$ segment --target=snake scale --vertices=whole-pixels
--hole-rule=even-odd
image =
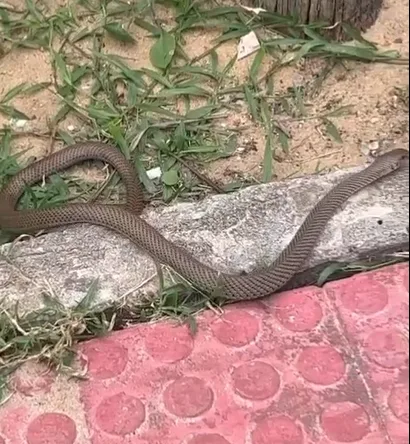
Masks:
[[[348,198],[362,189],[408,164],[408,151],[401,149],[396,149],[380,156],[368,167],[349,176],[327,193],[313,208],[289,244],[280,254],[273,264],[265,269],[242,275],[232,275],[219,272],[198,261],[188,252],[164,238],[159,232],[140,217],[144,205],[141,185],[131,165],[115,147],[99,142],[86,142],[72,145],[30,165],[14,176],[0,192],[0,230],[18,234],[31,233],[74,224],[87,223],[106,227],[127,237],[143,250],[160,263],[168,265],[201,290],[209,292],[219,289],[221,295],[230,301],[249,300],[263,297],[278,291],[295,274],[300,270],[320,237],[327,223]],[[125,184],[127,196],[125,205],[105,205],[90,203],[77,203],[50,209],[16,210],[17,203],[25,188],[56,172],[83,161],[97,159],[111,164],[119,173]]]

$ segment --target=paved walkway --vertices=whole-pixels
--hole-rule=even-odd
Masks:
[[[409,398],[408,342],[409,264],[400,264],[326,285],[323,289],[310,288],[283,293],[266,300],[227,307],[222,317],[210,311],[200,317],[197,335],[193,339],[187,327],[164,323],[140,326],[116,333],[107,338],[88,342],[82,348],[83,360],[88,366],[90,379],[79,384],[32,367],[18,372],[12,381],[16,392],[8,403],[0,407],[0,444],[286,444],[329,444],[333,443],[408,444]]]

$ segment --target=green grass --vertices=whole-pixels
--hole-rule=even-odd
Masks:
[[[47,140],[51,149],[56,141],[71,145],[74,141],[99,140],[114,144],[132,162],[150,200],[167,203],[177,200],[196,200],[211,192],[231,192],[244,184],[235,183],[224,186],[213,182],[203,171],[207,163],[234,155],[241,128],[225,126],[227,116],[247,108],[253,125],[257,124],[265,133],[265,150],[262,179],[267,182],[272,179],[275,168],[275,153],[279,146],[286,154],[292,142],[282,122],[300,120],[316,120],[330,137],[339,142],[341,137],[337,128],[337,118],[352,111],[349,107],[334,107],[319,115],[312,115],[307,104],[317,93],[322,83],[336,65],[350,61],[407,64],[398,54],[390,51],[382,51],[346,26],[354,41],[346,44],[330,41],[321,35],[324,24],[299,25],[294,18],[265,13],[256,16],[240,8],[219,6],[215,1],[171,0],[165,3],[152,1],[141,2],[78,0],[50,12],[42,1],[26,0],[22,9],[13,9],[0,2],[0,62],[9,52],[21,49],[46,51],[53,72],[52,81],[40,84],[21,84],[5,92],[0,99],[0,112],[11,124],[0,129],[0,187],[26,164],[13,152],[13,143],[18,139],[29,137]],[[196,292],[186,283],[167,281],[158,295],[136,307],[124,302],[107,308],[92,308],[93,295],[88,294],[78,307],[67,310],[48,294],[44,308],[36,312],[23,314],[0,307],[0,399],[4,390],[4,379],[17,366],[31,359],[40,358],[63,370],[70,369],[75,343],[124,326],[129,322],[144,322],[166,316],[185,320],[195,329],[194,314],[210,304],[209,298]],[[80,180],[68,172],[53,175],[45,184],[36,185],[24,193],[19,206],[27,208],[61,205],[70,201],[86,201],[96,198],[109,202],[124,199],[118,176],[110,170],[104,183],[98,185]],[[30,120],[14,103],[16,97],[33,96],[45,90],[57,98],[59,106],[49,123],[48,129],[41,133],[25,132],[15,126],[13,119]],[[221,64],[217,52],[225,42],[236,41],[250,31],[257,33],[262,46],[254,58],[245,81],[240,84],[233,75],[235,56],[227,64]],[[282,68],[308,58],[318,58],[326,61],[324,69],[314,82],[279,94],[275,89],[275,76]],[[108,36],[138,54],[138,43],[134,32],[135,26],[151,37],[150,68],[134,69],[128,60],[105,50],[104,43]],[[218,34],[211,48],[191,60],[184,48],[192,30],[216,30]],[[166,6],[175,18],[162,28],[156,5]],[[81,124],[81,131],[67,132],[62,125],[68,117],[75,117]],[[150,179],[148,171],[159,166],[163,174],[158,178]],[[178,110],[177,103],[184,105],[182,112]],[[10,239],[3,234],[0,243]]]
[[[335,280],[346,278],[355,274],[374,270],[391,265],[393,265],[403,261],[408,261],[409,257],[409,251],[389,255],[382,259],[376,260],[375,259],[358,261],[349,263],[334,262],[325,267],[319,275],[317,279],[316,285],[321,286],[328,282]]]
[[[316,57],[329,60],[329,67],[346,60],[367,62],[406,63],[395,52],[378,50],[372,43],[365,40],[357,32],[346,27],[354,39],[354,43],[342,44],[326,40],[321,34],[324,24],[299,25],[293,17],[284,17],[269,13],[256,15],[237,7],[222,7],[212,1],[198,3],[193,0],[176,0],[165,2],[174,19],[164,30],[154,8],[160,2],[88,1],[71,1],[68,6],[50,12],[41,1],[26,0],[25,7],[17,11],[0,7],[0,26],[2,30],[4,52],[20,48],[42,49],[48,52],[53,72],[53,82],[29,85],[22,84],[5,93],[0,99],[0,113],[10,118],[29,119],[12,102],[17,96],[35,94],[45,88],[59,98],[60,106],[51,120],[49,131],[35,136],[48,137],[68,143],[90,139],[114,143],[128,159],[132,160],[150,198],[170,202],[175,199],[199,198],[208,192],[230,191],[232,187],[223,188],[198,173],[199,168],[189,168],[193,164],[202,166],[209,162],[232,155],[235,151],[238,128],[228,128],[221,125],[228,114],[238,110],[237,99],[244,100],[252,119],[266,130],[266,149],[263,165],[263,181],[272,180],[274,168],[273,161],[276,148],[289,149],[289,134],[272,116],[272,109],[293,119],[317,119],[330,136],[340,142],[340,135],[333,120],[350,109],[332,109],[326,115],[310,116],[304,104],[306,97],[318,87],[317,83],[308,90],[292,90],[278,98],[274,86],[275,74],[284,66],[297,63],[300,59]],[[252,30],[257,34],[262,45],[251,66],[246,82],[240,85],[231,74],[235,57],[224,67],[218,60],[218,48],[226,42],[238,39]],[[153,39],[149,57],[153,68],[134,69],[125,59],[104,50],[104,42],[107,36],[138,52],[138,43],[133,32],[135,27],[143,29]],[[191,60],[183,48],[191,30],[218,30],[213,47]],[[61,125],[68,115],[75,116],[85,126],[82,131],[72,134],[62,130]],[[161,166],[162,177],[150,180],[146,171],[155,166]],[[13,138],[23,136],[18,131],[4,127],[0,132]],[[78,98],[84,95],[84,82],[91,84],[86,104]],[[185,112],[176,112],[176,102],[183,100]],[[264,64],[269,66],[268,72],[261,74]],[[194,105],[199,98],[202,106]],[[116,175],[111,182],[116,184]]]
[[[171,272],[165,281],[162,275],[160,293],[136,302],[130,301],[126,296],[114,303],[97,305],[95,300],[99,289],[98,280],[94,281],[86,295],[76,306],[68,308],[61,304],[56,296],[48,291],[42,293],[43,302],[42,308],[27,312],[22,311],[18,304],[11,308],[0,306],[0,405],[8,400],[11,395],[7,385],[8,377],[20,366],[30,361],[41,362],[70,377],[82,379],[86,376],[83,369],[76,365],[76,345],[89,339],[103,336],[112,331],[122,329],[134,324],[157,321],[164,318],[187,324],[193,336],[196,334],[197,328],[195,316],[206,308],[218,311],[222,302],[215,298],[211,299],[206,295],[196,290],[182,279],[177,279]]]

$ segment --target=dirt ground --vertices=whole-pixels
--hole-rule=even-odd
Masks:
[[[280,122],[292,137],[288,155],[278,150],[274,167],[275,179],[314,173],[319,170],[343,167],[360,164],[365,158],[364,153],[373,148],[381,141],[392,141],[397,145],[408,144],[408,67],[389,64],[364,64],[351,62],[333,70],[321,87],[316,97],[308,104],[310,113],[317,114],[333,106],[353,106],[354,111],[351,115],[339,117],[334,121],[342,135],[343,143],[338,143],[322,132],[316,120]],[[253,127],[242,134],[237,152],[232,157],[214,162],[208,167],[207,172],[215,181],[228,183],[238,177],[260,179],[264,148],[263,130]],[[408,0],[386,0],[377,22],[366,34],[366,38],[384,48],[397,50],[406,58],[409,53],[409,9]],[[0,59],[0,95],[22,82],[50,82],[52,73],[47,52],[29,50],[15,50]],[[32,118],[26,130],[41,133],[47,131],[48,122],[58,108],[58,99],[48,91],[43,91],[35,95],[16,99],[12,103]],[[283,68],[275,77],[275,91],[280,91],[292,86],[302,85],[314,78],[324,64],[319,61],[310,60],[291,68]],[[149,66],[149,51],[153,41],[142,33],[138,35],[138,49],[128,50],[126,46],[108,39],[105,46],[108,51],[127,57],[135,67]],[[48,137],[20,137],[14,141],[14,150],[28,150],[25,155],[39,157],[45,154],[51,145]],[[195,56],[212,46],[211,40],[218,34],[212,32],[206,33],[190,34],[186,50],[190,56]],[[237,50],[236,42],[229,42],[220,48],[219,57],[222,64],[227,63]],[[236,62],[234,70],[238,79],[246,78],[252,57]],[[243,112],[235,115],[229,123],[236,125],[249,124],[250,120],[244,103]],[[24,0],[8,0],[7,4],[24,8]],[[68,120],[64,124],[65,128],[75,129],[77,122]],[[0,127],[10,123],[6,117],[0,116]]]

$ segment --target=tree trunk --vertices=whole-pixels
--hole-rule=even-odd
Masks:
[[[373,25],[377,19],[384,0],[247,0],[248,4],[252,4],[253,7],[261,7],[269,11],[282,15],[295,15],[299,18],[299,22],[306,24],[321,21],[329,24],[329,26],[336,25],[333,29],[329,29],[327,33],[338,40],[342,40],[347,37],[340,25],[342,23],[352,25],[361,31],[365,31]]]

